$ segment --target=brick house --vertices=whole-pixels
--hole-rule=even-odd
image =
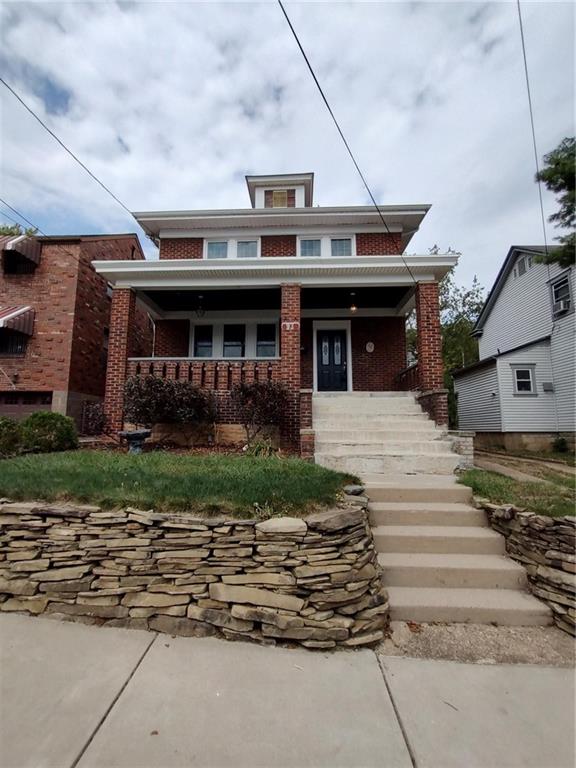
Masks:
[[[80,424],[83,402],[102,400],[104,394],[110,321],[111,293],[105,278],[94,271],[91,264],[96,258],[101,264],[113,259],[128,263],[144,258],[137,236],[131,234],[52,237],[0,237],[0,415],[21,418],[36,410],[50,410],[71,416]],[[152,329],[146,313],[139,309],[135,316],[133,343],[134,354],[151,354]]]
[[[310,456],[314,443],[313,404],[316,393],[418,391],[421,404],[440,425],[447,422],[446,394],[443,383],[437,283],[457,261],[455,255],[401,255],[429,209],[428,205],[382,206],[385,225],[373,206],[313,207],[313,173],[246,177],[251,209],[146,212],[134,215],[159,248],[159,260],[95,262],[95,270],[113,285],[110,345],[105,404],[109,428],[116,431],[123,425],[122,394],[126,377],[139,374],[186,379],[216,394],[219,422],[226,424],[236,421],[228,393],[238,381],[269,380],[283,382],[289,392],[289,407],[281,430],[284,446]],[[133,343],[136,302],[144,304],[155,320],[155,341],[152,356],[136,355]],[[418,328],[418,363],[407,368],[406,317],[415,308]]]

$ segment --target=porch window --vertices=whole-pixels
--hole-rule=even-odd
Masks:
[[[256,345],[256,357],[274,357],[276,354],[276,324],[257,324]]]
[[[2,328],[0,331],[0,355],[5,356],[21,356],[25,355],[29,336],[16,330]]]
[[[223,354],[224,358],[241,357],[245,357],[245,342],[246,330],[245,325],[237,324],[232,325],[224,325],[223,330]]]
[[[194,329],[194,357],[204,358],[208,358],[212,357],[213,351],[213,327],[210,325],[197,325]]]
[[[528,367],[519,367],[513,368],[515,390],[515,394],[520,395],[528,395],[535,394],[534,377],[534,366]]]
[[[251,241],[237,241],[237,258],[258,258],[258,242],[255,240]]]
[[[340,238],[336,239],[331,239],[331,253],[332,257],[348,257],[352,255],[352,242],[350,238]]]
[[[300,253],[301,257],[321,257],[321,239],[300,239]]]
[[[228,254],[228,241],[208,241],[206,255],[208,259],[218,259],[227,258]]]

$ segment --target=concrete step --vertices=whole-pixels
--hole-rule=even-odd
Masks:
[[[390,603],[390,616],[392,620],[424,622],[452,622],[493,623],[509,626],[544,626],[552,623],[552,612],[546,605],[527,592],[508,589],[463,589],[392,587],[388,588]]]
[[[353,442],[359,442],[367,444],[381,444],[388,441],[393,442],[408,440],[424,441],[444,439],[446,433],[431,422],[420,422],[410,423],[393,429],[358,429],[354,427],[347,429],[338,428],[328,429],[321,426],[314,426],[316,444],[320,441],[332,444],[337,444]]]
[[[458,484],[454,475],[419,474],[405,474],[401,473],[361,473],[362,481],[366,489],[366,494],[372,502],[405,503],[463,503],[470,502],[472,498],[472,492],[469,487]]]
[[[336,415],[342,413],[362,415],[380,415],[405,413],[414,414],[422,413],[421,405],[413,401],[403,398],[392,398],[388,399],[382,398],[350,399],[346,400],[342,398],[341,400],[313,400],[312,406],[313,416]]]
[[[373,534],[378,552],[401,553],[460,554],[505,554],[505,538],[488,527],[459,526],[391,525],[373,527]]]
[[[527,578],[524,568],[507,557],[498,555],[446,554],[380,553],[377,558],[383,569],[383,583],[388,587],[421,587],[426,588],[439,587],[444,588],[521,589],[527,587]]]
[[[416,428],[422,428],[422,424],[430,424],[435,427],[436,425],[429,419],[428,415],[421,411],[412,413],[366,413],[358,414],[342,410],[338,412],[324,413],[313,412],[313,423],[314,429],[346,429],[350,428],[391,429],[404,429],[406,424],[416,424]]]
[[[336,400],[340,401],[345,400],[352,399],[356,400],[370,398],[402,398],[416,401],[416,397],[414,393],[410,391],[394,391],[365,391],[343,392],[315,392],[313,396],[314,402],[322,400]]]
[[[315,439],[315,449],[317,453],[335,456],[367,456],[376,457],[383,456],[424,455],[434,455],[439,454],[452,455],[450,449],[451,443],[442,439],[420,440],[422,441],[410,440],[386,441],[381,443],[371,442],[364,442],[360,436],[357,440],[343,441],[338,443],[326,441],[321,437]]]
[[[350,455],[337,456],[332,453],[315,453],[315,462],[322,466],[339,471],[362,475],[368,473],[399,473],[403,471],[413,473],[425,474],[433,472],[438,475],[452,475],[459,464],[459,456],[451,453],[430,454],[408,453],[401,455],[356,456]]]
[[[465,503],[435,502],[370,502],[369,507],[371,524],[376,527],[398,526],[411,527],[427,526],[470,527],[488,526],[486,513]]]

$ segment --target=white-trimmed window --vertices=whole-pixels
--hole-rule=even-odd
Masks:
[[[223,259],[228,257],[228,241],[224,240],[217,241],[215,240],[208,240],[206,243],[206,259]]]
[[[536,395],[535,380],[535,366],[531,365],[519,366],[512,366],[512,371],[514,383],[514,395]]]
[[[300,257],[310,257],[312,258],[321,256],[321,239],[307,239],[301,238],[299,242],[300,244]]]
[[[204,244],[204,259],[210,259],[259,258],[260,254],[260,237],[254,237],[252,238],[221,238],[205,239]]]
[[[224,323],[220,322],[208,323],[203,322],[192,325],[192,333],[191,355],[195,358],[228,359],[233,358],[264,359],[277,358],[279,348],[278,323],[270,321],[262,323],[252,322]]]
[[[514,268],[513,273],[515,278],[520,277],[525,274],[527,270],[533,266],[533,256],[528,254],[527,254],[519,258]]]
[[[348,257],[352,256],[352,238],[331,238],[331,257]]]
[[[565,274],[551,283],[552,303],[553,315],[556,317],[569,311],[572,305],[571,298],[571,291],[570,287],[569,274]]]

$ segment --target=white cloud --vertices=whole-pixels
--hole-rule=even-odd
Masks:
[[[1,63],[10,83],[69,146],[132,210],[248,206],[243,174],[315,170],[317,204],[362,204],[367,197],[324,107],[276,3],[105,3],[3,3]],[[469,283],[474,273],[489,285],[512,242],[541,243],[540,218],[515,3],[379,3],[287,3],[287,8],[343,128],[379,200],[385,203],[429,202],[434,205],[409,250],[422,252],[435,243],[463,251],[459,279]],[[136,225],[54,142],[4,88],[2,92],[2,178],[5,198],[48,232],[131,231]],[[570,3],[523,3],[537,129],[541,155],[574,130],[573,34],[574,9]],[[546,195],[547,214],[554,210],[554,199]]]

